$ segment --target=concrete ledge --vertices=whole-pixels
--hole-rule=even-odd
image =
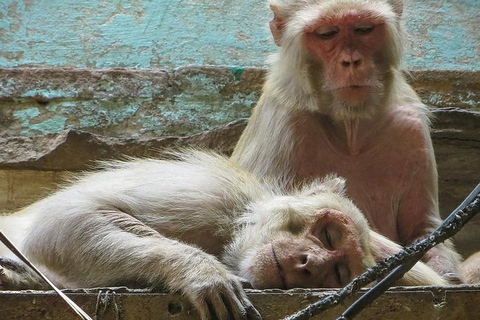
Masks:
[[[457,319],[476,319],[480,313],[480,286],[459,286],[457,287],[399,287],[391,289],[360,313],[355,319],[361,320],[384,319],[420,320]],[[67,294],[89,314],[93,317],[97,314],[97,320],[112,319],[149,319],[174,319],[179,320],[198,319],[191,305],[181,296],[174,294],[149,293],[144,291],[121,288],[116,288],[112,291],[102,290],[77,290]],[[52,291],[0,291],[0,302],[2,319],[20,320],[39,319],[78,319],[77,315]],[[252,302],[262,315],[264,320],[278,320],[290,315],[315,302],[333,291],[325,290],[292,289],[287,291],[277,290],[247,290],[248,295]],[[354,300],[350,299],[345,303],[323,313],[311,319],[336,319]],[[363,291],[355,296],[360,297]]]
[[[266,70],[259,68],[194,67],[184,67],[169,71],[159,70],[111,69],[98,70],[67,68],[36,68],[0,69],[0,128],[10,136],[24,136],[29,137],[57,133],[70,129],[81,130],[104,135],[121,137],[170,136],[198,133],[235,120],[249,116],[260,95]],[[412,84],[427,104],[435,108],[453,107],[473,111],[480,111],[480,72],[456,71],[411,71]]]

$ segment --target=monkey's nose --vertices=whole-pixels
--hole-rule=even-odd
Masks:
[[[310,254],[303,254],[299,255],[298,260],[295,266],[295,269],[304,275],[308,277],[315,273],[316,265],[314,257]]]
[[[353,59],[344,59],[341,61],[341,65],[345,68],[349,68],[351,67],[355,68],[359,67],[362,63],[362,60],[360,59],[355,59],[351,58]]]
[[[323,256],[322,258],[317,255],[310,253],[301,253],[297,255],[292,266],[286,270],[286,280],[289,287],[315,287],[318,283],[320,279],[324,278],[326,270],[330,269],[326,266],[332,263],[333,257],[328,258]]]

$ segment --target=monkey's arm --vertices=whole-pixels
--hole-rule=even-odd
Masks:
[[[418,129],[410,131],[410,142],[412,145],[412,153],[413,157],[407,167],[410,171],[407,180],[408,189],[405,192],[399,208],[398,225],[400,242],[404,245],[408,245],[419,239],[424,238],[427,233],[440,225],[441,221],[438,202],[438,178],[435,158],[431,141],[428,131],[424,123],[417,123]],[[461,282],[458,269],[461,259],[460,255],[455,250],[452,242],[448,240],[446,242],[438,245],[427,252],[423,259],[430,267],[443,276],[449,277],[452,282]]]
[[[165,237],[132,216],[117,209],[92,209],[88,212],[86,207],[77,207],[76,211],[68,215],[56,214],[35,225],[37,229],[32,231],[26,236],[22,250],[39,265],[63,287],[92,287],[131,284],[153,287],[162,287],[174,292],[179,292],[185,295],[197,309],[202,319],[209,319],[215,317],[219,319],[242,319],[246,314],[252,319],[258,319],[259,315],[248,299],[237,276],[228,271],[215,257],[193,246]],[[2,279],[5,284],[10,279]],[[50,211],[56,211],[53,206]]]

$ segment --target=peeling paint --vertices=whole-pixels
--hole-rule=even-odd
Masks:
[[[0,80],[5,92],[0,97],[0,130],[9,135],[20,135],[30,137],[52,133],[58,133],[66,129],[75,129],[111,136],[132,137],[175,136],[198,133],[250,115],[252,109],[259,99],[265,73],[265,69],[205,67],[184,67],[171,72],[150,70],[135,71],[127,70],[44,69],[0,69]],[[437,108],[452,107],[479,111],[479,72],[413,72],[414,87],[426,103]]]
[[[66,117],[59,116],[55,116],[51,118],[39,123],[29,125],[28,130],[24,130],[24,135],[29,135],[33,130],[33,132],[37,131],[42,134],[47,134],[56,133],[61,131],[65,129],[65,126],[67,119]]]
[[[265,0],[233,0],[229,1],[171,0],[148,1],[130,0],[121,1],[91,0],[79,1],[67,0],[33,1],[3,0],[0,4],[0,67],[37,66],[106,68],[113,67],[142,68],[173,68],[190,65],[208,65],[265,67],[267,57],[276,50],[269,31],[268,22],[272,16]],[[405,23],[409,34],[409,49],[406,56],[406,67],[415,69],[460,70],[480,70],[480,37],[478,32],[480,5],[479,0],[450,0],[436,1],[412,0],[405,3]],[[241,75],[241,69],[232,71],[236,77]]]
[[[29,108],[17,110],[16,109],[13,113],[14,118],[19,120],[22,121],[22,126],[24,127],[28,127],[30,120],[40,115],[41,114],[40,110],[36,107],[31,107],[33,108]]]
[[[480,24],[480,2],[476,0],[457,0],[455,1],[410,1],[407,6],[405,15],[407,28],[410,33],[409,38],[410,42],[407,59],[407,65],[422,69],[465,70],[480,70],[480,37],[477,29]]]

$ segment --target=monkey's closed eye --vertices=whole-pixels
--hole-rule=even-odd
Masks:
[[[354,29],[355,33],[362,35],[365,35],[370,33],[374,30],[375,26],[373,25],[362,25],[360,26],[356,26]]]
[[[339,285],[342,287],[349,283],[350,281],[351,273],[349,269],[346,265],[342,264],[338,264],[334,266],[335,275]]]
[[[324,245],[326,249],[331,250],[336,250],[340,246],[342,242],[343,236],[342,228],[338,225],[334,223],[328,223],[327,225],[323,226],[322,227],[318,236],[317,237]]]
[[[339,31],[337,27],[329,26],[321,26],[315,30],[315,33],[319,38],[324,39],[330,39],[334,38]]]
[[[331,250],[334,249],[333,246],[331,237],[329,231],[326,229],[328,228],[323,228],[321,232],[321,238],[320,240],[326,245],[327,249]]]

